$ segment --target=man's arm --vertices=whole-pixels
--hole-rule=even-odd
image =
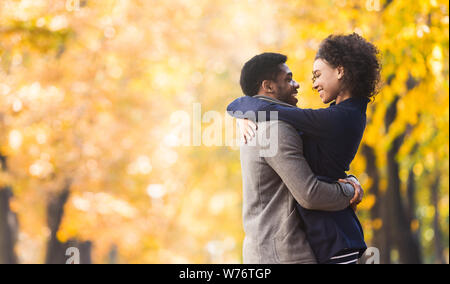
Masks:
[[[278,143],[278,148],[275,155],[271,157],[263,157],[267,162],[281,178],[299,204],[303,207],[307,209],[330,211],[337,211],[342,210],[350,206],[350,201],[355,193],[353,186],[347,183],[329,183],[318,180],[312,171],[303,154],[303,143],[301,138],[293,126],[281,121],[274,121],[267,124],[264,130],[270,133],[269,127],[278,127],[278,137],[269,137],[270,143]]]

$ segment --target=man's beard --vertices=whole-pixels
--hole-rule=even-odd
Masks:
[[[296,97],[295,98],[293,93],[289,94],[282,95],[284,96],[283,97],[279,99],[282,101],[293,106],[296,106],[297,102],[298,104],[298,99]]]

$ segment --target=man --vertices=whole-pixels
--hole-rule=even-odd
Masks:
[[[243,253],[244,263],[316,263],[316,259],[306,239],[303,222],[296,209],[296,202],[307,209],[330,211],[338,211],[360,202],[363,192],[356,180],[345,183],[327,183],[318,180],[315,176],[304,157],[302,140],[295,128],[284,122],[276,120],[258,123],[258,134],[252,145],[246,144],[241,146],[241,160],[243,180],[243,220],[245,235]],[[299,84],[292,79],[292,73],[286,63],[286,56],[273,53],[264,53],[253,58],[245,64],[242,70],[240,83],[244,93],[262,99],[285,105],[296,105],[297,101],[296,97]],[[272,148],[275,144],[275,151],[270,151],[270,155],[264,155],[268,147]]]

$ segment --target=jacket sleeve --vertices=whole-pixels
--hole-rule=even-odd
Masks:
[[[251,97],[245,96],[234,100],[227,108],[228,113],[235,118],[247,118],[254,121],[277,120],[285,121],[290,124],[296,129],[308,135],[312,135],[318,137],[323,137],[328,135],[333,128],[332,124],[334,120],[333,117],[333,110],[328,108],[324,109],[304,109],[296,107],[291,107],[282,105]],[[271,112],[277,112],[277,117],[271,116]]]
[[[269,143],[278,143],[274,154],[264,158],[265,160],[280,177],[286,185],[293,196],[300,205],[307,209],[329,211],[337,211],[342,210],[348,207],[354,194],[354,189],[350,184],[342,183],[328,183],[317,179],[303,155],[303,145],[301,137],[293,127],[285,122],[278,121],[274,121],[266,125],[270,125],[262,131],[270,131]],[[277,127],[277,131],[269,130],[273,127]],[[278,135],[271,135],[276,132]]]

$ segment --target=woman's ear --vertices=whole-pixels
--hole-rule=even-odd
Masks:
[[[344,68],[342,66],[338,66],[337,69],[338,72],[337,75],[338,80],[341,80],[343,78],[344,74]]]

